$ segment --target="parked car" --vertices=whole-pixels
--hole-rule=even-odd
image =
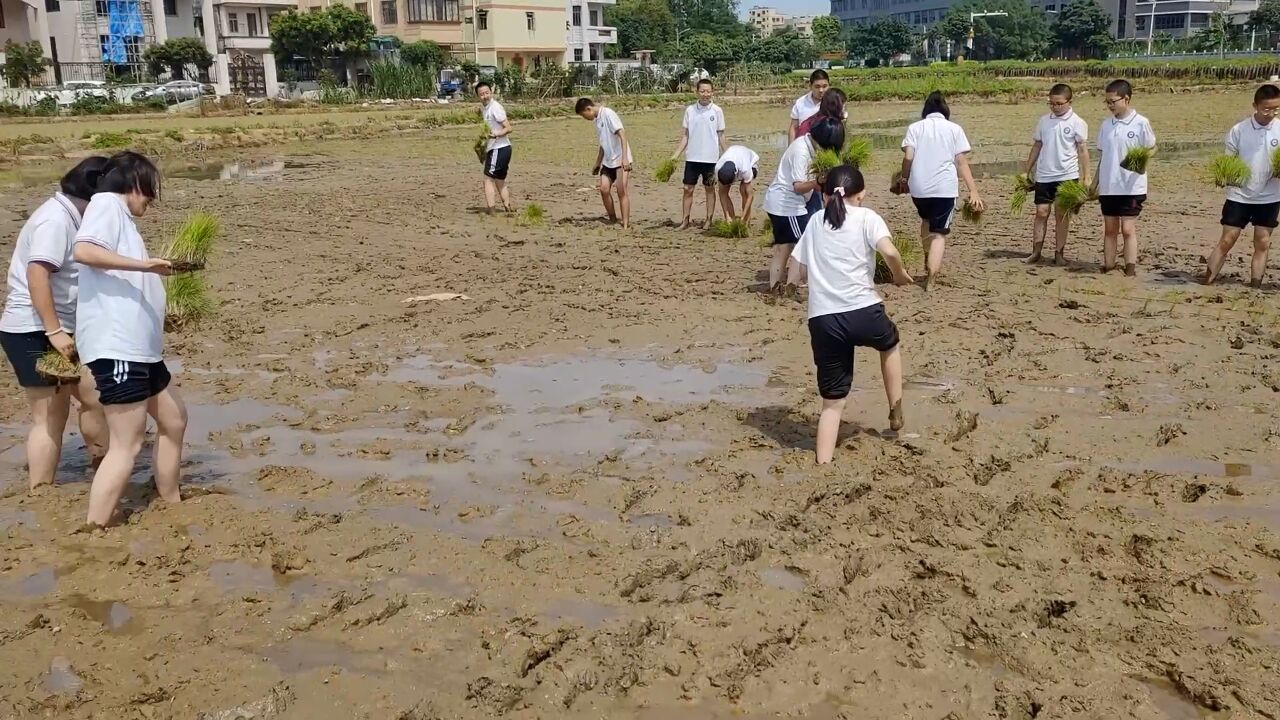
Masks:
[[[133,102],[144,102],[155,97],[164,97],[169,105],[195,99],[203,95],[215,95],[215,89],[210,85],[188,80],[177,80],[168,82],[145,91],[139,92],[133,95]]]

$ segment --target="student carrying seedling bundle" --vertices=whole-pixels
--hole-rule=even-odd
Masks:
[[[895,432],[904,426],[902,403],[902,367],[897,328],[885,311],[883,300],[875,290],[874,277],[877,252],[884,257],[896,285],[912,284],[885,221],[875,212],[861,205],[866,191],[862,173],[846,164],[829,172],[823,191],[826,201],[825,208],[814,216],[795,247],[789,282],[796,285],[804,274],[808,275],[808,322],[819,393],[823,400],[816,441],[817,463],[824,464],[832,461],[845,403],[853,384],[854,356],[856,347],[871,347],[880,353],[882,377],[889,406],[890,428]]]
[[[800,124],[818,113],[820,109],[820,104],[829,86],[829,75],[823,69],[815,69],[809,77],[809,91],[794,102],[790,113],[790,123],[788,133],[788,143],[794,142],[798,137],[804,137],[807,133],[800,131]]]
[[[512,130],[512,126],[503,106],[493,97],[492,88],[489,82],[482,80],[476,84],[475,91],[482,104],[482,116],[489,129],[489,136],[484,157],[483,186],[487,212],[492,215],[496,200],[499,196],[505,209],[509,214],[514,211],[506,181],[512,154],[512,146],[509,136]]]
[[[599,152],[591,174],[599,176],[599,191],[610,223],[616,223],[618,219],[611,193],[616,188],[622,228],[626,230],[629,226],[630,205],[629,196],[629,176],[632,166],[631,150],[625,136],[622,122],[615,111],[584,97],[576,101],[575,113],[594,124],[598,135]]]
[[[1104,258],[1102,272],[1109,272],[1116,267],[1119,241],[1123,235],[1124,274],[1135,277],[1138,251],[1136,223],[1147,197],[1147,179],[1144,166],[1141,173],[1125,168],[1126,156],[1136,149],[1154,153],[1156,137],[1149,121],[1131,107],[1132,87],[1126,80],[1115,80],[1106,86],[1104,101],[1112,116],[1103,121],[1098,135],[1097,148],[1100,153],[1098,172],[1095,179],[1104,222]]]
[[[1265,83],[1255,91],[1252,116],[1236,124],[1226,136],[1226,152],[1245,161],[1250,169],[1249,179],[1239,187],[1229,187],[1222,212],[1220,239],[1208,258],[1204,284],[1212,284],[1220,274],[1226,258],[1246,226],[1252,224],[1254,228],[1253,251],[1249,284],[1255,288],[1261,287],[1268,257],[1271,238],[1280,218],[1280,180],[1273,174],[1272,157],[1280,148],[1280,123],[1276,122],[1276,115],[1280,110],[1280,87]]]
[[[706,214],[705,226],[710,226],[713,219],[716,201],[716,191],[713,185],[713,176],[717,160],[725,148],[725,117],[722,109],[712,102],[714,84],[708,79],[702,79],[697,82],[698,101],[688,106],[683,117],[681,138],[671,160],[677,160],[683,152],[685,159],[683,178],[682,217],[680,229],[689,229],[696,183],[700,177],[705,188]]]
[[[155,165],[143,156],[127,150],[110,157],[75,239],[74,258],[81,266],[77,311],[79,329],[74,340],[81,359],[92,371],[105,413],[111,443],[91,485],[87,523],[102,526],[109,524],[143,444],[148,416],[155,420],[157,429],[153,469],[158,494],[168,502],[180,502],[179,477],[187,413],[162,357],[166,296],[159,275],[169,275],[172,266],[168,260],[150,258],[133,219],[143,215],[160,194],[160,175]]]
[[[754,180],[758,174],[759,155],[743,145],[734,145],[727,148],[717,161],[715,167],[719,194],[724,218],[728,220],[740,219],[745,223],[750,223],[754,194]],[[730,189],[736,180],[739,184],[743,212],[740,216],[736,213],[730,194]]]
[[[764,208],[770,219],[773,241],[773,255],[769,273],[769,290],[774,293],[786,293],[792,291],[792,287],[783,288],[788,258],[811,217],[805,206],[809,195],[820,188],[811,171],[812,157],[817,149],[838,150],[844,143],[844,126],[837,120],[826,118],[812,127],[808,136],[802,136],[792,142],[782,156],[775,176],[765,193]]]
[[[815,123],[828,118],[837,120],[843,126],[847,118],[845,93],[836,88],[828,88],[823,94],[818,106],[818,111],[807,119],[799,123],[795,137],[801,137],[807,135]],[[822,198],[820,192],[814,192],[810,197],[806,207],[809,213],[813,214],[822,208]]]
[[[1035,179],[1034,194],[1035,210],[1032,253],[1025,261],[1031,265],[1040,261],[1048,229],[1048,219],[1054,207],[1059,187],[1066,181],[1079,180],[1082,186],[1088,187],[1089,153],[1087,144],[1088,130],[1086,122],[1072,110],[1072,89],[1067,84],[1056,84],[1050,89],[1048,101],[1050,112],[1041,117],[1033,134],[1033,144],[1028,159],[1026,173]],[[1065,249],[1072,212],[1057,207],[1055,213],[1055,240],[1054,263],[1060,265],[1065,263]]]
[[[946,241],[954,218],[959,193],[957,173],[967,186],[971,209],[980,214],[985,207],[969,167],[968,158],[971,148],[964,131],[958,124],[950,121],[950,111],[942,92],[934,91],[925,100],[920,119],[910,125],[902,143],[904,154],[901,170],[921,221],[920,234],[926,257],[926,275],[923,286],[925,290],[940,272]]]
[[[60,457],[72,395],[79,401],[79,427],[92,462],[95,466],[106,451],[108,432],[91,375],[81,367],[79,380],[70,380],[64,393],[57,379],[46,378],[37,369],[38,360],[52,348],[75,367],[76,302],[79,268],[72,258],[73,243],[84,212],[94,192],[108,158],[92,157],[84,159],[60,179],[60,191],[33,212],[18,235],[7,278],[8,292],[0,322],[0,342],[29,403],[32,424],[25,444],[30,489],[52,484]]]

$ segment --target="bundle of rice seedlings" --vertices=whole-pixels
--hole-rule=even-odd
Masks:
[[[870,142],[864,138],[854,138],[847,141],[840,155],[842,163],[864,171],[870,163],[872,149]]]
[[[1221,188],[1230,187],[1243,187],[1251,177],[1251,169],[1245,161],[1236,155],[1224,155],[1214,159],[1210,167],[1210,176],[1216,186]]]
[[[197,212],[189,217],[187,221],[181,226],[165,250],[163,256],[171,262],[175,273],[186,273],[204,269],[211,254],[213,245],[220,228],[217,218],[209,213]]]
[[[901,171],[899,168],[892,176],[889,190],[892,194],[901,195],[908,192],[908,184],[904,179]]]
[[[166,330],[179,330],[211,316],[215,309],[215,304],[203,279],[196,274],[179,274],[163,278],[167,296],[166,319]]]
[[[1014,181],[1014,187],[1010,197],[1010,211],[1014,214],[1021,214],[1026,204],[1028,198],[1035,187],[1034,182],[1028,174],[1024,173],[1015,176]]]
[[[828,149],[820,149],[815,152],[811,161],[810,171],[820,183],[825,181],[826,175],[833,169],[843,164],[840,157],[836,151]]]
[[[1280,177],[1280,147],[1276,150],[1272,152],[1271,159],[1272,176],[1276,177]]]
[[[746,222],[740,219],[734,219],[732,220],[716,220],[712,225],[712,234],[717,237],[738,239],[750,237],[750,229]]]
[[[488,125],[481,121],[479,128],[479,133],[473,147],[479,161],[483,163],[486,155],[490,132]]]
[[[519,219],[520,223],[526,225],[541,225],[545,220],[546,214],[544,208],[536,203],[529,203],[522,209]]]
[[[657,182],[666,183],[674,173],[677,165],[677,160],[669,158],[661,163],[655,171],[654,178]]]
[[[961,208],[961,216],[965,221],[975,225],[980,225],[983,212],[976,209],[973,205],[971,201],[966,199]]]
[[[1148,163],[1151,157],[1151,149],[1143,147],[1134,147],[1127,152],[1120,164],[1123,169],[1140,174],[1145,174]]]
[[[1077,213],[1089,198],[1089,190],[1077,180],[1069,180],[1061,183],[1058,187],[1055,199],[1055,208],[1061,212]]]
[[[46,379],[59,382],[76,381],[80,378],[80,369],[78,363],[68,359],[55,349],[50,348],[37,359],[35,367],[38,373]]]
[[[911,236],[904,236],[900,237],[894,237],[892,241],[901,256],[904,267],[910,272],[911,267],[919,265],[923,262],[923,251],[918,239]],[[889,269],[881,254],[877,252],[876,257],[876,264],[874,274],[874,282],[880,284],[892,282],[892,274]]]

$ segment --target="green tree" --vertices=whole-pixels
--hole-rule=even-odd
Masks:
[[[678,62],[694,67],[704,68],[713,73],[718,72],[720,68],[734,59],[734,48],[731,42],[720,36],[710,33],[693,33],[682,37],[678,44],[673,40],[667,43],[659,49],[660,56],[667,62]]]
[[[363,13],[341,4],[333,4],[320,14],[326,16],[333,29],[332,42],[332,49],[346,58],[362,57],[369,54],[372,41],[376,33],[376,29],[369,17]]]
[[[625,56],[637,50],[658,50],[676,37],[676,24],[668,0],[619,0],[618,4],[605,7],[605,22],[617,28],[619,49]]]
[[[843,51],[845,47],[842,38],[842,30],[840,20],[832,15],[814,17],[812,24],[813,43],[819,53]]]
[[[213,56],[198,38],[177,38],[147,48],[143,57],[151,74],[158,77],[167,69],[173,80],[186,79],[186,70],[188,66],[194,66],[200,70],[207,70],[213,63]]]
[[[739,38],[748,33],[747,28],[737,17],[737,0],[669,0],[670,10],[679,28],[697,32],[703,32],[715,35],[726,40]]]
[[[1110,15],[1094,0],[1073,0],[1061,8],[1051,28],[1056,44],[1060,51],[1072,58],[1087,57],[1105,58],[1112,44]]]
[[[426,68],[439,68],[444,64],[447,55],[440,45],[430,40],[421,40],[405,44],[400,49],[400,57],[402,61],[411,66]]]
[[[270,26],[270,34],[272,42],[272,50],[276,57],[285,60],[296,57],[304,58],[317,66],[321,65],[334,39],[334,29],[326,13],[301,13],[290,10],[276,16]]]
[[[1048,26],[1041,12],[1022,0],[964,0],[951,8],[940,24],[942,35],[956,44],[957,53],[981,60],[1011,59],[1030,60],[1042,58],[1049,45],[1051,37]],[[996,16],[975,18],[972,24],[974,34],[972,50],[963,51],[969,32],[971,12],[1004,12],[1005,16]]]
[[[1261,0],[1258,4],[1257,9],[1250,13],[1249,24],[1251,28],[1266,33],[1280,32],[1280,0]]]
[[[14,87],[30,87],[33,79],[39,77],[49,62],[43,55],[42,45],[37,41],[32,41],[24,44],[8,40],[4,46],[6,61],[3,67],[3,73],[9,86]]]
[[[869,66],[877,66],[888,63],[893,56],[912,51],[917,45],[910,26],[901,21],[882,17],[869,25],[856,25],[850,28],[845,37],[847,49],[851,57],[864,59]]]

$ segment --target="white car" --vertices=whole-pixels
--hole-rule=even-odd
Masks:
[[[143,102],[154,97],[164,97],[167,103],[172,104],[193,100],[203,95],[211,95],[215,93],[211,86],[188,80],[176,80],[136,93],[133,97],[133,103]]]

